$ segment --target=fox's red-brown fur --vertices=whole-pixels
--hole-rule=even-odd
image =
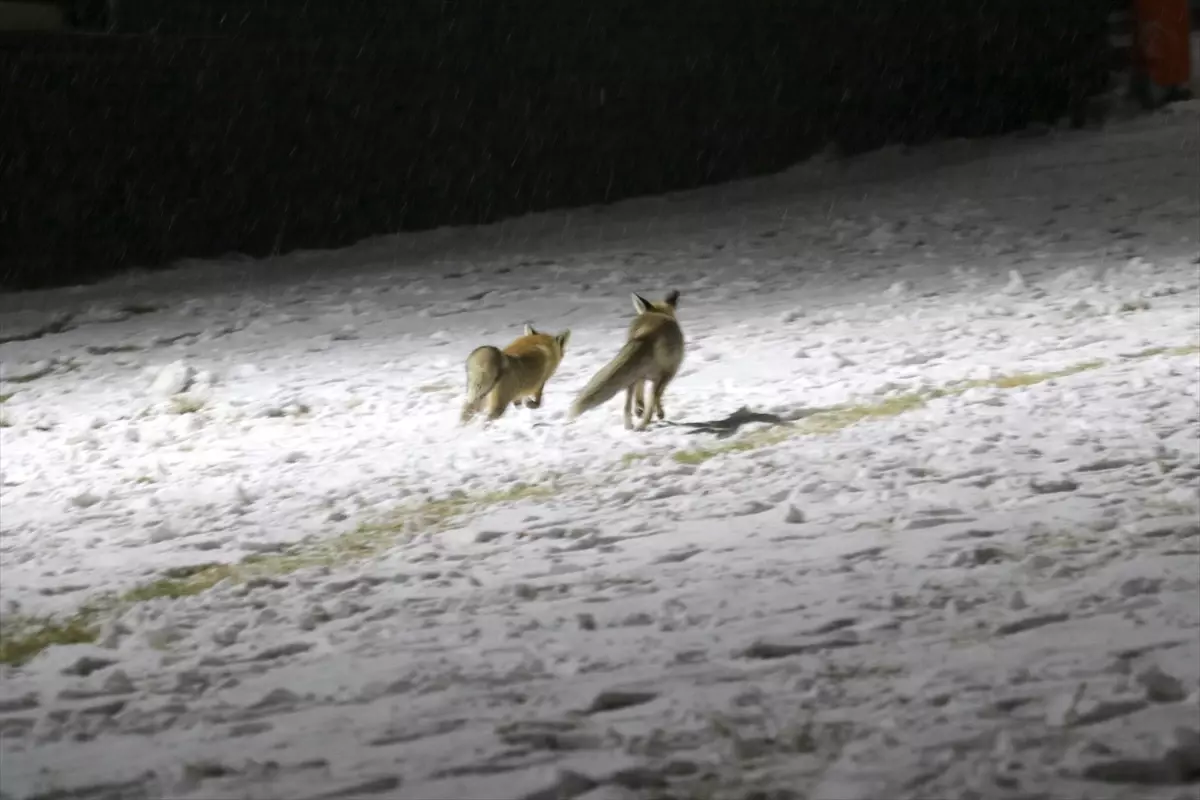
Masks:
[[[634,429],[633,414],[639,417],[636,429],[644,429],[656,413],[660,420],[665,418],[662,402],[664,391],[679,370],[684,355],[685,341],[675,314],[679,296],[679,291],[671,291],[662,302],[653,303],[634,293],[632,302],[637,315],[630,325],[626,342],[614,359],[592,378],[575,400],[570,413],[571,419],[606,402],[624,388],[626,392],[623,416],[626,429]],[[644,395],[643,383],[648,384],[648,393]]]
[[[467,398],[462,410],[461,423],[469,422],[477,413],[486,409],[488,422],[502,416],[509,406],[523,400],[526,407],[531,409],[540,407],[545,386],[560,364],[570,336],[569,329],[556,335],[540,333],[527,323],[524,335],[515,340],[502,350],[490,345],[478,347],[467,357]]]

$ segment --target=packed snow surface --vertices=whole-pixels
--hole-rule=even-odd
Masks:
[[[1200,779],[1200,196],[1200,103],[1101,129],[884,152],[842,163],[819,159],[778,176],[606,207],[548,213],[489,226],[377,238],[343,250],[197,263],[81,288],[0,296],[3,615],[68,615],[98,597],[152,582],[166,570],[314,546],[427,502],[466,497],[461,515],[398,529],[394,545],[361,558],[124,606],[104,620],[97,644],[51,647],[21,667],[6,667],[0,693],[0,790],[6,798],[619,798],[1188,798]],[[654,299],[677,288],[688,356],[664,400],[668,419],[639,434],[622,429],[619,399],[568,424],[571,397],[621,346],[635,292]],[[573,336],[540,410],[514,409],[492,426],[458,427],[466,355],[475,345],[508,343],[526,324]]]

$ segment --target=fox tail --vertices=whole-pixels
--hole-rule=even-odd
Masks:
[[[631,384],[643,369],[647,361],[653,358],[652,343],[639,339],[634,339],[626,342],[615,358],[599,371],[578,395],[570,410],[570,418],[574,419],[584,413],[606,402]]]
[[[504,355],[497,347],[486,345],[476,348],[467,358],[467,403],[473,406],[490,393],[503,376],[505,365]]]

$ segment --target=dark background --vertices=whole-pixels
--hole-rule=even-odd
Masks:
[[[780,170],[833,143],[843,154],[942,137],[990,135],[1082,114],[1086,100],[1108,84],[1107,16],[1111,4],[1097,0],[804,0],[608,0],[586,4],[549,0],[207,0],[120,0],[112,14],[101,0],[73,11],[74,26],[93,33],[0,34],[0,284],[11,290],[86,282],[130,266],[158,267],[180,257],[211,257],[235,251],[257,256],[299,248],[341,246],[374,234],[452,224],[477,223],[546,208],[600,203]]]

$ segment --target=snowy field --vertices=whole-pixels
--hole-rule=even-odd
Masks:
[[[403,798],[414,800],[689,798],[1046,798],[1194,798],[1200,765],[1200,102],[1103,129],[884,152],[845,162],[816,160],[779,176],[608,207],[549,213],[489,226],[374,239],[342,250],[198,263],[81,288],[0,296],[1,602],[8,629],[31,616],[67,617],[107,596],[96,643],[55,646],[4,672],[0,693],[0,790],[5,798]],[[665,398],[667,421],[639,434],[622,429],[619,399],[567,424],[572,396],[621,346],[634,291],[655,299],[677,288],[688,356]],[[492,427],[458,428],[466,354],[479,343],[506,344],[528,323],[573,337],[541,410],[513,410]],[[207,590],[172,599],[156,580],[207,565],[242,565]]]

